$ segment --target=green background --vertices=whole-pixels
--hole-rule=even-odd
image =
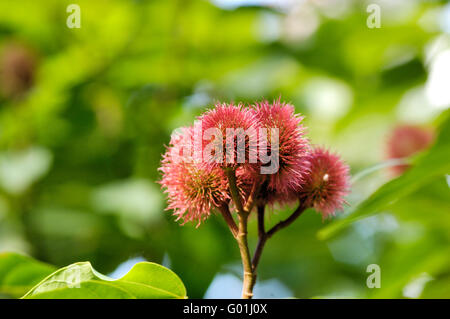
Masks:
[[[342,155],[354,174],[385,160],[386,139],[397,124],[415,124],[433,128],[440,140],[430,152],[416,160],[418,169],[393,186],[389,184],[376,201],[354,213],[362,215],[358,221],[348,220],[340,231],[324,236],[336,221],[323,221],[320,215],[311,210],[268,242],[259,269],[256,296],[309,298],[316,297],[396,298],[409,297],[450,297],[450,206],[448,158],[450,154],[447,104],[436,102],[436,92],[431,89],[433,64],[450,49],[450,5],[445,1],[341,1],[294,1],[295,5],[278,6],[258,5],[268,1],[246,1],[252,5],[238,6],[239,1],[174,0],[170,1],[91,0],[63,1],[59,0],[19,1],[0,0],[0,56],[15,46],[24,49],[32,62],[33,81],[27,90],[12,94],[3,89],[12,81],[7,75],[8,59],[0,59],[0,251],[19,251],[59,267],[80,261],[90,261],[96,270],[108,275],[129,258],[138,258],[166,265],[183,279],[189,297],[205,297],[239,296],[239,287],[232,286],[240,275],[238,248],[221,218],[215,215],[197,229],[192,225],[179,226],[165,209],[165,198],[156,182],[160,177],[157,169],[173,128],[190,124],[198,115],[217,101],[250,103],[265,98],[271,100],[279,97],[294,104],[297,111],[304,115],[309,137],[314,144],[323,144]],[[355,181],[348,202],[347,215],[356,209],[358,203],[392,178],[387,169],[379,169]],[[381,28],[367,28],[367,5],[372,2],[381,4]],[[66,6],[75,2],[81,7],[81,28],[68,29]],[[369,289],[366,284],[368,264],[378,264],[381,269],[381,289]],[[272,224],[286,216],[292,208],[271,210],[267,223]],[[256,234],[255,222],[252,218],[249,243],[254,247]],[[450,83],[437,76],[442,93]]]

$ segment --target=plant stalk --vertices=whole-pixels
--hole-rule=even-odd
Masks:
[[[242,203],[241,198],[238,187],[237,187],[235,170],[230,168],[225,169],[229,185],[231,195],[232,199],[235,204],[239,214],[244,214],[243,204]]]
[[[248,246],[247,234],[247,230],[248,214],[239,214],[239,232],[237,237],[237,241],[239,246],[243,267],[243,282],[242,299],[251,299],[253,296],[253,288],[256,281],[256,274],[253,269],[251,257],[250,252]]]
[[[247,233],[248,234],[247,228],[249,212],[245,210],[239,192],[236,182],[235,170],[229,168],[225,170],[228,179],[231,196],[234,203],[238,211],[238,220],[239,218],[238,232],[236,238],[239,247],[243,268],[243,282],[242,299],[251,299],[253,296],[253,289],[256,279],[256,275],[253,270],[251,257],[248,245]],[[256,186],[252,196],[256,196]]]

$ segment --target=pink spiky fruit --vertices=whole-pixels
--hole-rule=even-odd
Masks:
[[[308,170],[308,162],[305,156],[308,149],[308,141],[305,137],[305,129],[301,124],[303,117],[295,113],[295,109],[293,105],[276,100],[271,104],[265,101],[256,104],[254,109],[261,126],[266,129],[269,134],[272,128],[278,129],[278,145],[271,145],[271,137],[267,138],[268,142],[267,147],[271,152],[278,152],[278,166],[276,172],[265,177],[265,186],[262,192],[268,203],[278,202],[285,203],[296,199],[295,194],[300,187]]]
[[[349,168],[338,155],[332,153],[321,147],[317,147],[312,149],[309,155],[310,171],[306,176],[298,195],[301,203],[307,207],[313,207],[317,212],[321,213],[324,219],[335,214],[335,212],[342,209],[345,202],[344,198],[349,192],[350,185]]]
[[[390,159],[397,159],[406,158],[419,152],[427,148],[434,141],[434,133],[429,129],[417,126],[409,125],[402,125],[395,128],[389,137],[387,143],[387,157]],[[394,175],[401,175],[410,165],[405,164],[403,165],[398,165],[391,168]]]
[[[168,210],[173,210],[174,215],[185,224],[187,222],[195,222],[199,225],[210,216],[213,209],[225,204],[229,201],[228,184],[224,173],[221,169],[212,167],[206,167],[200,163],[195,162],[193,156],[193,139],[194,131],[193,127],[180,129],[179,134],[174,135],[166,152],[163,156],[162,164],[160,168],[162,175],[160,183],[168,197]]]

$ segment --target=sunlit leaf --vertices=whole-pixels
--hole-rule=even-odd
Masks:
[[[55,267],[43,263],[26,256],[13,253],[2,253],[0,256],[0,294],[4,294],[13,297],[19,297],[24,294],[41,280],[50,274],[55,271]]]
[[[186,298],[186,290],[183,284],[177,275],[170,270],[158,264],[147,262],[141,262],[135,265],[126,275],[119,279],[114,280],[103,275],[97,272],[89,262],[78,262],[58,270],[46,278],[30,290],[23,298],[30,299],[76,299],[80,298],[85,299],[95,298],[106,299],[161,299]]]

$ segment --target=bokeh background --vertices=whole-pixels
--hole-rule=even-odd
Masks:
[[[184,280],[189,296],[197,298],[238,297],[240,293],[240,266],[238,248],[221,218],[213,217],[197,229],[192,225],[179,226],[165,209],[165,198],[156,182],[160,177],[157,169],[173,128],[192,123],[195,117],[216,101],[251,103],[255,100],[281,98],[294,104],[297,111],[305,115],[311,142],[329,146],[348,162],[354,175],[386,160],[387,139],[396,125],[415,125],[436,131],[450,103],[450,4],[446,1],[392,0],[182,0],[160,1],[128,0],[29,0],[0,0],[0,251],[20,251],[57,266],[88,260],[100,272],[118,277],[139,260],[155,261],[173,269]],[[330,223],[311,210],[267,243],[259,271],[255,297],[330,297],[385,298],[450,297],[450,209],[448,177],[444,175],[429,182],[382,212],[356,222],[326,241],[316,234]],[[393,177],[388,168],[380,168],[355,180],[348,200],[350,209]],[[381,289],[370,289],[366,286],[367,266],[374,263],[381,266]],[[81,9],[81,29],[68,29],[66,6],[71,3],[79,4]],[[367,28],[367,5],[375,3],[381,7],[381,28]],[[268,225],[286,216],[291,208],[279,208],[270,213]],[[250,223],[251,246],[255,244],[255,220]]]

